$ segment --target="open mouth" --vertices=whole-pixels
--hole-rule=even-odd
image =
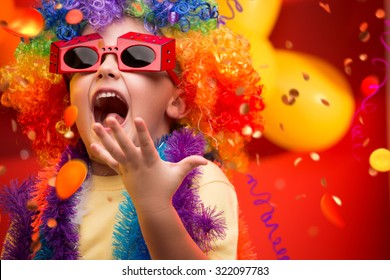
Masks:
[[[120,125],[125,121],[128,111],[128,106],[124,100],[120,96],[113,92],[101,92],[96,96],[95,101],[93,107],[93,111],[95,122],[101,123],[105,127],[107,127],[106,119],[109,117],[113,117],[117,120]]]

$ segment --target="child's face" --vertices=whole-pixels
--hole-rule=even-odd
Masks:
[[[144,119],[153,140],[155,140],[168,133],[170,125],[169,120],[178,116],[170,109],[180,91],[174,85],[166,72],[123,72],[118,69],[117,58],[114,54],[107,54],[96,73],[77,73],[73,75],[70,84],[71,103],[78,108],[79,114],[76,122],[79,133],[88,150],[91,143],[100,141],[91,128],[96,121],[104,125],[106,116],[114,116],[119,122],[129,137],[133,140],[136,146],[138,141],[133,121],[136,116]],[[130,18],[115,22],[98,33],[103,37],[105,46],[116,46],[118,37],[131,31],[143,33],[148,33],[141,22]],[[82,35],[97,33],[92,27],[87,26]]]

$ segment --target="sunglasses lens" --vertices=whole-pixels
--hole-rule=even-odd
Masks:
[[[123,51],[121,55],[121,59],[124,64],[130,67],[135,68],[141,68],[149,65],[154,61],[156,57],[154,51],[150,48],[146,46],[131,46]]]
[[[64,56],[64,61],[66,65],[74,69],[86,69],[94,65],[98,62],[98,55],[95,51],[90,48],[84,47],[77,47],[67,51]]]

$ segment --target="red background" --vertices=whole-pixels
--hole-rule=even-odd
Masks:
[[[262,138],[253,142],[249,148],[254,158],[248,173],[257,180],[256,193],[264,192],[270,195],[270,206],[265,204],[255,205],[257,198],[251,195],[247,174],[236,174],[234,181],[238,193],[240,204],[249,225],[249,231],[260,259],[273,259],[277,257],[271,243],[280,237],[278,249],[285,248],[285,255],[293,259],[390,259],[390,239],[389,180],[388,173],[378,173],[375,177],[369,174],[368,156],[375,148],[388,147],[386,129],[386,88],[382,87],[372,99],[376,109],[365,117],[364,134],[371,139],[367,148],[359,150],[359,161],[352,154],[353,137],[350,130],[341,141],[329,149],[320,153],[320,161],[313,161],[307,153],[298,154],[287,151]],[[329,62],[340,71],[344,73],[344,59],[353,56],[352,75],[344,75],[352,87],[357,109],[364,97],[360,90],[361,81],[368,75],[374,74],[383,79],[386,73],[384,69],[372,63],[373,58],[385,58],[388,54],[380,41],[380,37],[385,31],[385,21],[375,17],[376,10],[384,7],[385,1],[351,0],[335,1],[321,1],[329,4],[331,11],[330,15],[320,7],[319,1],[309,0],[285,0],[270,38],[275,48],[284,49],[286,40],[293,42],[293,50],[315,55]],[[12,130],[12,122],[15,118],[15,113],[5,108],[0,107],[0,166],[6,166],[6,172],[0,176],[0,186],[7,184],[13,179],[23,180],[37,171],[38,167],[33,155],[23,161],[20,156],[20,151],[24,149],[29,150],[29,140],[18,131]],[[334,216],[346,224],[342,227],[325,217],[320,207],[320,201],[325,194],[334,195],[341,199],[343,206],[334,206]],[[18,40],[1,30],[0,36],[6,36],[7,40],[1,43],[0,62],[4,64]],[[370,39],[367,43],[359,40],[359,27],[362,22],[368,22]],[[278,227],[270,234],[272,228],[266,226],[261,217],[272,208],[274,209],[267,223]],[[8,222],[7,217],[2,216],[0,227],[2,239]],[[356,58],[362,53],[366,53],[369,59],[364,62]],[[16,6],[28,5],[30,1],[15,0]],[[299,157],[303,159],[296,167],[294,161]],[[351,129],[358,124],[353,122]]]

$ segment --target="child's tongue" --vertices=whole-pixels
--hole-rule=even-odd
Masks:
[[[124,122],[124,118],[119,115],[120,114],[114,113],[109,113],[104,119],[102,123],[103,127],[108,127],[107,123],[107,119],[108,117],[112,117],[116,119],[120,125]]]

